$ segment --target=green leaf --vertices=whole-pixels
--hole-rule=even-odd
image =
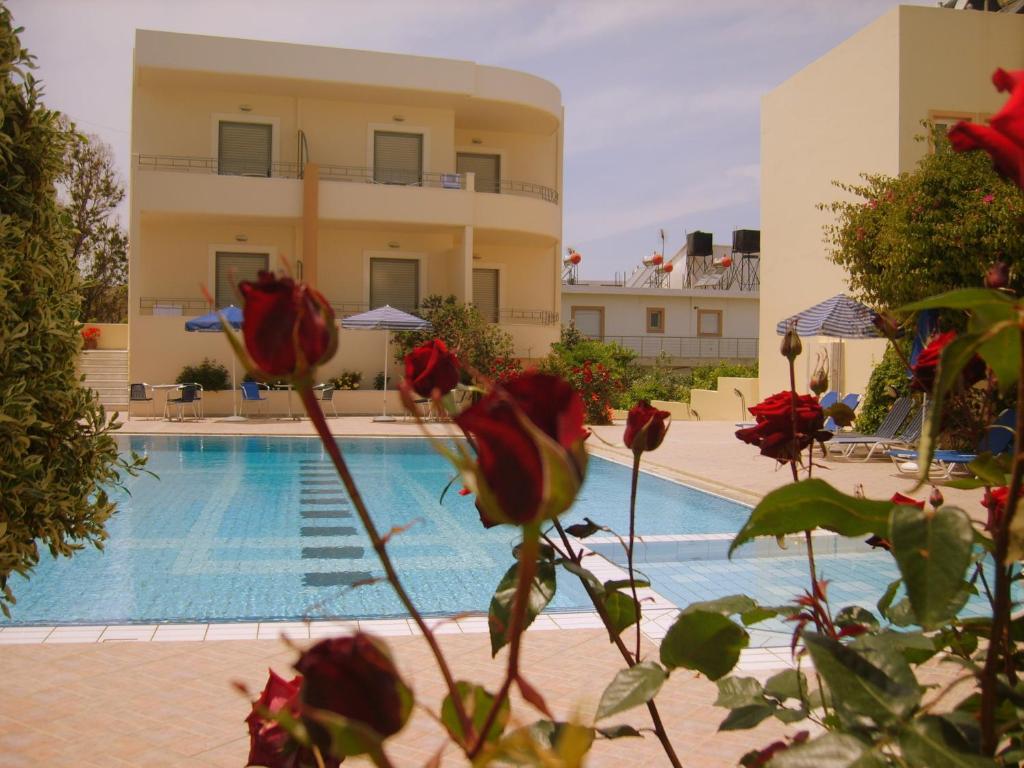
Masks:
[[[966,602],[968,595],[963,588],[964,575],[970,563],[973,543],[973,529],[969,518],[963,510],[948,505],[936,510],[920,510],[915,507],[900,505],[893,508],[890,539],[893,553],[899,567],[917,622],[926,629],[935,629],[954,617]]]
[[[604,528],[590,519],[584,516],[584,523],[570,525],[565,528],[565,532],[579,539],[584,539],[599,531],[604,530]]]
[[[869,745],[850,735],[835,733],[828,733],[820,737],[778,753],[770,762],[770,768],[883,768],[890,764],[876,752]]]
[[[701,672],[713,681],[721,678],[734,668],[741,651],[749,644],[749,635],[737,624],[721,614],[702,611],[680,614],[667,633],[660,646],[660,657],[663,664],[670,669],[681,667]]]
[[[741,613],[740,618],[746,627],[777,616],[781,613],[779,609],[763,606],[756,606],[752,609]]]
[[[986,484],[994,486],[1008,485],[1008,468],[1003,458],[994,456],[989,452],[983,452],[973,461],[968,464],[968,469],[982,481],[982,485]]]
[[[1011,304],[986,304],[973,307],[968,323],[968,332],[982,334],[997,324],[1002,324],[1004,328],[979,347],[979,354],[995,374],[1001,393],[1005,396],[1012,392],[1018,378],[1021,362],[1020,331],[1018,326],[1014,321],[1016,314],[1016,307]]]
[[[872,533],[885,537],[888,533],[888,522],[891,503],[846,496],[821,479],[810,479],[796,483],[788,484],[767,494],[752,512],[750,517],[733,541],[729,550],[730,557],[737,547],[758,536],[776,536],[819,528],[823,528],[845,536],[858,536]]]
[[[498,586],[490,603],[488,621],[493,656],[510,641],[509,624],[515,595],[519,566],[518,561],[506,572]],[[528,599],[524,618],[523,631],[528,627],[554,596],[556,589],[554,562],[541,560],[537,564],[537,571],[528,594]]]
[[[803,673],[795,669],[788,669],[771,677],[765,682],[764,693],[781,701],[788,699],[800,700],[806,697],[808,690],[807,680]]]
[[[750,597],[740,594],[735,594],[708,601],[703,601],[690,604],[681,612],[685,614],[702,611],[720,614],[726,616],[748,612],[756,609],[757,605]]]
[[[764,696],[765,690],[757,679],[750,677],[740,677],[730,676],[717,680],[718,695],[714,703],[715,706],[734,709],[740,707],[752,705],[761,705],[765,704]]]
[[[596,733],[609,740],[627,737],[641,737],[642,735],[635,727],[625,724],[595,728]]]
[[[944,308],[967,310],[976,310],[979,306],[990,305],[1005,305],[1010,306],[1014,305],[1014,300],[1006,294],[995,290],[980,288],[966,288],[954,290],[905,305],[897,309],[896,313],[903,314],[927,309]]]
[[[604,595],[604,587],[601,581],[592,573],[587,569],[570,560],[561,560],[557,563],[566,570],[579,578],[589,586],[591,590],[595,595],[600,596]]]
[[[619,634],[628,627],[636,623],[638,619],[638,613],[637,606],[632,597],[618,591],[606,592],[603,599],[603,604],[608,616],[615,634]]]
[[[479,733],[484,726],[495,698],[481,686],[467,681],[457,681],[456,688],[472,724],[474,733]],[[459,721],[450,693],[443,701],[441,711],[441,721],[456,742],[460,744],[466,744],[466,737]],[[486,740],[493,743],[499,739],[508,722],[510,713],[510,704],[507,696],[502,703],[494,722],[487,733]]]
[[[964,490],[974,490],[990,484],[985,481],[975,478],[960,478],[944,483],[944,487],[947,487]]]
[[[631,581],[629,579],[611,580],[604,582],[603,587],[607,592],[629,588],[632,583],[639,589],[651,586],[648,580],[638,578]]]
[[[719,724],[718,731],[743,730],[756,727],[759,723],[775,714],[778,708],[774,703],[762,703],[757,705],[750,705],[733,709],[730,714]]]
[[[921,694],[919,687],[911,681],[915,678],[901,655],[893,652],[888,659],[884,653],[871,653],[871,659],[851,647],[814,633],[805,633],[803,640],[812,657],[817,672],[827,685],[836,708],[842,718],[849,723],[858,723],[867,717],[880,725],[907,717],[919,703]]]
[[[646,661],[617,673],[615,677],[602,694],[595,719],[600,720],[645,703],[655,696],[667,678],[667,674],[663,668],[655,662]]]
[[[835,615],[834,622],[836,626],[842,628],[851,625],[861,624],[877,630],[879,624],[878,619],[868,610],[860,606],[854,605],[844,607]]]
[[[960,732],[950,723],[940,717],[928,715],[911,721],[900,734],[899,743],[904,756],[910,765],[931,768],[994,768],[997,764],[989,758],[966,752],[968,746]]]

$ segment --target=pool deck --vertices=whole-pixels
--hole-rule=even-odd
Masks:
[[[0,630],[0,657],[4,660],[6,696],[0,698],[0,749],[5,767],[38,766],[243,766],[248,750],[243,720],[249,706],[229,683],[240,680],[256,691],[264,685],[268,665],[285,675],[296,654],[278,638],[283,632],[300,645],[348,627],[315,622],[311,624],[226,624],[79,629]],[[590,615],[543,616],[523,641],[529,677],[559,717],[588,717],[621,660]],[[749,504],[791,478],[734,437],[735,426],[719,422],[676,422],[661,449],[644,457],[646,470]],[[686,766],[733,766],[744,751],[770,743],[787,729],[772,720],[751,731],[716,733],[726,711],[713,706],[717,687],[703,678],[680,670],[674,673],[657,699],[676,747]],[[438,638],[451,657],[457,676],[496,686],[501,674],[501,659],[491,662],[485,624],[479,617],[443,624]],[[385,635],[420,702],[437,705],[444,693],[425,644],[408,622],[364,622],[366,629]],[[313,435],[310,421],[255,420],[238,424],[208,420],[191,423],[133,420],[122,433],[187,434]],[[860,483],[870,498],[887,498],[897,491],[908,492],[913,481],[897,475],[891,462],[826,462],[814,473],[849,493]],[[388,749],[396,766],[423,766],[444,741],[435,722],[420,710]],[[587,764],[594,766],[667,766],[656,739],[647,738],[598,742]],[[413,437],[423,434],[413,423],[380,423],[358,417],[329,419],[335,435]],[[791,663],[783,649],[754,649],[743,654],[742,673],[764,678]],[[628,463],[632,456],[621,446],[622,424],[597,428],[588,445],[596,455]],[[674,610],[659,602],[644,626],[649,657],[656,658],[655,640],[665,632]],[[943,489],[946,500],[981,518],[980,493]],[[536,718],[524,702],[513,699],[514,723],[528,723]],[[650,725],[642,707],[613,720],[642,727]],[[442,765],[467,764],[449,749]],[[429,425],[431,433],[451,434],[451,425]]]

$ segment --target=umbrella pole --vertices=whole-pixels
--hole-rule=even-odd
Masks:
[[[390,337],[390,329],[385,328],[386,334],[383,376],[383,398],[382,415],[372,420],[382,422],[391,422],[396,421],[395,417],[387,415],[387,392],[388,368]]]
[[[239,415],[238,394],[236,376],[236,356],[232,347],[231,354],[231,359],[232,363],[231,372],[232,394],[233,411],[232,415],[220,420],[226,422],[236,422],[247,421],[247,417]],[[228,329],[227,333],[234,333]]]

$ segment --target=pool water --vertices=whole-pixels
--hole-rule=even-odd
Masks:
[[[159,477],[127,478],[127,492],[113,492],[121,511],[107,524],[110,536],[102,553],[89,547],[67,560],[44,557],[28,581],[15,575],[9,582],[18,600],[8,624],[104,624],[173,621],[245,621],[316,618],[376,618],[405,614],[387,583],[351,586],[381,575],[379,564],[319,441],[314,438],[119,436],[121,448],[149,456],[147,468]],[[428,615],[486,611],[494,587],[511,564],[516,531],[508,526],[483,529],[471,498],[450,491],[441,504],[438,498],[454,472],[424,439],[345,439],[341,447],[380,531],[412,523],[412,528],[394,537],[388,547],[413,601]],[[638,529],[641,534],[733,532],[745,521],[749,511],[741,505],[649,475],[641,475]],[[567,524],[588,517],[622,532],[627,529],[630,468],[592,457],[577,504],[562,518]],[[559,588],[550,610],[583,610],[591,607],[577,581],[559,572]]]

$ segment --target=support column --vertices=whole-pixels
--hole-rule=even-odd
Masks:
[[[319,168],[317,164],[307,163],[303,171],[303,229],[302,248],[303,278],[308,284],[315,287],[317,282],[318,270],[317,256],[318,252],[319,193]]]
[[[465,226],[463,229],[461,253],[458,253],[459,262],[456,266],[455,285],[455,295],[460,302],[469,303],[473,301],[473,294],[472,287],[474,235],[474,226]]]

